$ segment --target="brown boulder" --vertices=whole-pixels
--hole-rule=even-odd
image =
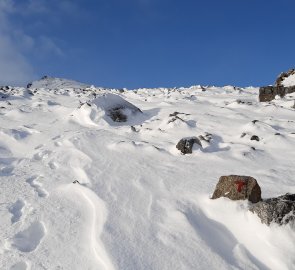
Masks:
[[[231,176],[221,176],[213,194],[212,199],[216,199],[222,197],[226,197],[232,200],[248,200],[254,203],[261,201],[261,191],[260,187],[257,182],[253,177],[247,176],[229,175]]]

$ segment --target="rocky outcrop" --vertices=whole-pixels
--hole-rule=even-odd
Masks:
[[[284,97],[286,94],[295,92],[295,86],[286,87],[282,86],[267,86],[265,87],[260,87],[259,92],[259,101],[262,102],[267,102],[273,100],[277,95],[281,97]]]
[[[267,102],[273,100],[277,95],[281,97],[283,97],[287,94],[295,92],[295,85],[287,85],[289,86],[284,85],[284,80],[288,78],[290,76],[294,76],[295,74],[295,69],[292,69],[287,72],[284,72],[279,75],[276,81],[274,86],[270,86],[260,87],[259,92],[259,101],[262,102]]]
[[[275,83],[275,86],[284,86],[284,80],[290,76],[295,75],[295,69],[290,69],[290,70],[286,72],[282,72],[277,79]]]
[[[257,202],[261,201],[261,191],[260,187],[257,182],[255,178],[248,176],[231,175],[227,176],[221,176],[213,194],[212,199],[216,199],[222,197],[226,197],[232,200],[248,200],[253,203],[257,203]]]
[[[295,223],[295,194],[288,194],[287,194],[274,198],[267,199],[262,201],[255,204],[250,207],[250,211],[256,214],[261,220],[261,222],[269,225],[270,223],[274,222],[278,224],[283,225],[291,222]]]
[[[195,144],[199,146],[200,147],[202,147],[202,145],[200,141],[197,137],[191,137],[187,138],[183,138],[177,143],[176,148],[181,151],[182,154],[191,154],[192,152],[193,147]]]

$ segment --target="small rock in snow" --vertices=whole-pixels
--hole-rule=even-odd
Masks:
[[[202,147],[202,145],[199,139],[195,137],[191,137],[187,138],[184,138],[179,141],[176,146],[177,149],[181,151],[182,154],[190,154],[192,153],[192,149],[194,145],[195,144],[200,145],[198,146]]]

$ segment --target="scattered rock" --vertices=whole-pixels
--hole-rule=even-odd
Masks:
[[[245,132],[241,134],[241,138],[245,137],[247,134]]]
[[[180,114],[187,115],[191,115],[187,113],[173,112],[175,113],[170,114],[169,117],[174,117]]]
[[[262,222],[268,225],[273,222],[282,225],[287,224],[291,222],[294,223],[295,221],[295,194],[290,194],[286,194],[275,198],[270,198],[259,202],[255,204],[250,207],[250,211],[258,215]]]
[[[198,137],[201,141],[205,141],[209,143],[212,139],[212,134],[206,132],[205,135],[199,135]]]
[[[177,120],[181,120],[180,121],[185,123],[185,121],[181,118],[179,116],[176,116],[172,117],[172,118],[168,120],[167,124],[174,122]]]
[[[252,140],[260,141],[259,137],[257,135],[254,135],[249,139]]]
[[[179,141],[176,146],[177,149],[181,151],[182,154],[190,154],[192,153],[192,149],[194,145],[195,144],[200,145],[198,146],[202,147],[202,145],[200,141],[197,137],[192,137],[188,138],[184,138]]]
[[[254,203],[261,201],[261,190],[259,185],[256,180],[252,177],[248,176],[231,175],[229,176],[221,176],[213,194],[212,199],[216,199],[222,197],[226,197],[232,200],[248,200]]]
[[[251,105],[254,104],[250,101],[245,101],[238,99],[236,100],[237,104],[242,104]]]

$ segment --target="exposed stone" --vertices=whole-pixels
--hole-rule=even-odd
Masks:
[[[124,113],[124,111],[123,113],[124,108],[118,107],[119,108],[114,108],[109,110],[109,115],[114,122],[125,122],[127,121],[127,117]]]
[[[207,133],[206,131],[205,135],[200,135],[197,137],[201,140],[199,141],[205,141],[209,143],[212,139],[212,134],[211,133]]]
[[[213,194],[212,199],[216,199],[222,197],[226,197],[232,200],[248,200],[254,203],[261,201],[261,191],[260,187],[257,182],[255,178],[248,176],[231,175],[227,176],[221,176]]]
[[[138,132],[134,126],[131,126],[131,130],[134,132]]]
[[[279,75],[274,86],[270,86],[260,87],[259,92],[259,101],[262,102],[266,102],[270,101],[274,99],[276,95],[280,95],[278,96],[283,97],[287,94],[295,92],[295,86],[289,86],[285,87],[283,84],[283,81],[290,76],[295,74],[295,69],[292,69],[287,72],[284,72]]]
[[[250,209],[251,212],[256,213],[261,220],[261,222],[269,225],[270,223],[274,222],[281,225],[286,224],[292,222],[294,225],[295,219],[295,194],[290,194],[286,194],[275,198],[270,198],[257,203],[251,206]]]
[[[197,137],[192,137],[188,138],[184,138],[179,141],[176,146],[177,149],[181,151],[182,154],[191,154],[194,144],[196,144],[202,147],[202,145],[200,141]]]
[[[259,137],[257,135],[254,135],[249,139],[252,140],[260,141]]]

